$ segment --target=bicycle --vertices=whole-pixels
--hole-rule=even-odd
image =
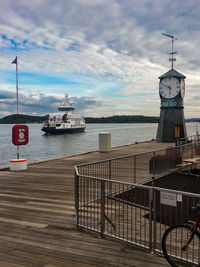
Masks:
[[[190,265],[186,266],[200,266],[200,231],[199,233],[200,225],[200,202],[195,206],[197,207],[192,207],[191,211],[196,212],[197,210],[198,214],[197,219],[195,223],[188,223],[173,225],[168,228],[165,232],[162,239],[162,247],[163,253],[166,259],[171,266],[176,267],[180,266],[178,262],[185,262]]]

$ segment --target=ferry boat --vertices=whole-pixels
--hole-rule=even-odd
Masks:
[[[65,101],[61,102],[59,106],[58,107],[58,111],[60,112],[47,114],[47,121],[44,122],[41,131],[43,131],[48,134],[57,134],[68,133],[83,132],[85,129],[85,121],[84,117],[78,114],[75,109],[74,104],[73,102],[69,100],[67,93],[65,96]]]

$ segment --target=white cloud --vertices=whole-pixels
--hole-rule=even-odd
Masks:
[[[17,53],[19,60],[19,70],[29,72],[46,73],[63,77],[71,73],[75,73],[95,78],[95,84],[93,88],[85,87],[75,93],[83,97],[91,93],[97,99],[102,96],[101,91],[105,92],[103,103],[107,106],[103,109],[107,114],[124,112],[132,113],[145,113],[153,115],[159,113],[158,76],[167,71],[170,66],[166,52],[171,50],[171,44],[169,39],[161,35],[161,31],[175,35],[179,38],[175,43],[175,49],[180,51],[174,67],[187,76],[186,87],[185,112],[198,116],[198,107],[194,108],[190,105],[189,99],[197,97],[200,84],[199,73],[200,49],[199,29],[200,15],[200,7],[194,0],[171,3],[171,0],[164,0],[160,2],[156,0],[146,0],[142,1],[132,0],[123,1],[119,0],[80,0],[70,1],[40,0],[30,1],[20,0],[16,1],[8,0],[1,0],[1,6],[0,31],[2,35],[0,42],[0,67],[1,71],[13,71],[12,61]],[[38,93],[63,95],[63,86],[58,85],[56,94],[50,84],[37,86]],[[102,85],[111,82],[116,84],[116,98],[109,97],[109,89],[102,90]],[[1,87],[5,90],[16,90],[12,82],[1,75]],[[116,100],[121,95],[125,104],[122,109],[120,101]],[[96,114],[103,114],[99,105],[96,110]],[[90,113],[93,109],[87,108],[84,113]],[[22,89],[28,86],[21,84]],[[30,85],[29,90],[34,87]]]

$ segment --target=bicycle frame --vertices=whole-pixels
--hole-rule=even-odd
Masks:
[[[196,232],[198,227],[200,228],[200,214],[199,214],[197,219],[195,223],[192,227],[192,232],[190,237],[186,244],[182,247],[183,252],[184,251],[187,250],[188,245],[189,245],[193,238]]]

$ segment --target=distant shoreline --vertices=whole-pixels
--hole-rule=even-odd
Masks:
[[[102,123],[107,123],[105,124],[114,123],[158,123],[159,121],[159,117],[154,116],[134,115],[114,115],[116,116],[104,117],[97,118],[91,117],[85,117],[85,118],[87,124]],[[34,124],[43,123],[48,118],[45,116],[33,116],[29,115],[19,114],[19,123],[23,124]],[[13,115],[10,115],[0,119],[0,124],[16,124],[17,119],[17,115],[15,114],[11,114]],[[192,118],[184,120],[187,122],[200,122],[200,118]]]
[[[89,117],[85,117],[85,119],[86,123],[158,123],[159,121],[159,117],[153,116],[133,115],[116,115],[114,116],[97,118]],[[31,123],[43,123],[48,118],[45,116],[33,116],[21,114],[19,114],[19,123],[26,123],[24,124]],[[0,119],[0,124],[15,124],[17,120],[17,115],[15,114],[11,114],[13,115],[10,115]]]

